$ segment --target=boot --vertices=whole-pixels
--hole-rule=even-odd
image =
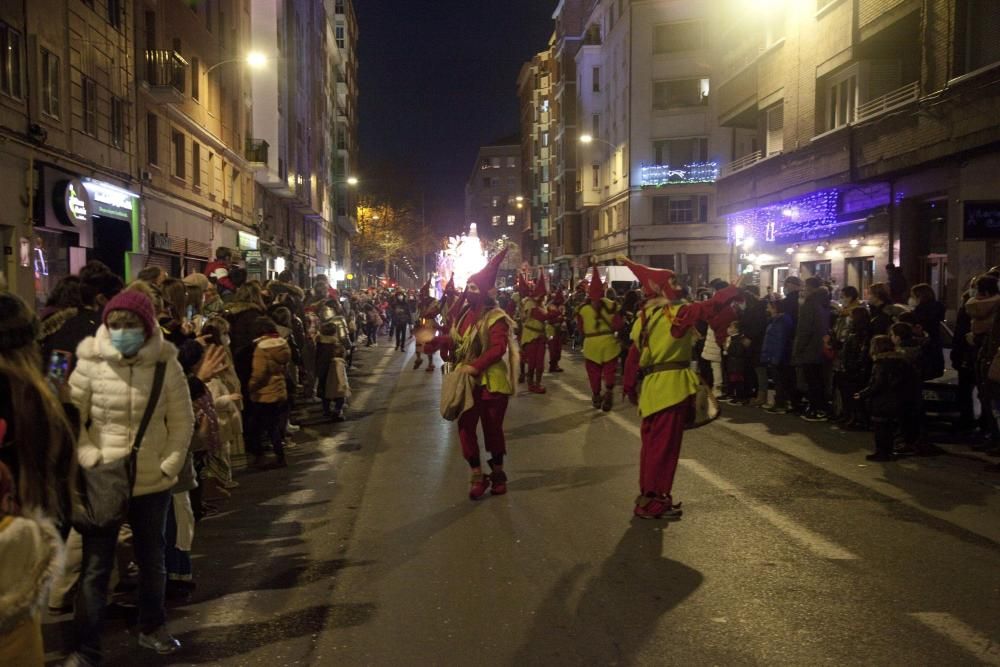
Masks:
[[[544,394],[548,391],[546,389],[542,384],[543,369],[539,368],[535,373],[535,385],[536,389],[535,393]]]
[[[600,409],[602,406],[602,397],[600,393],[594,393],[592,399],[592,404],[595,409]]]
[[[420,368],[423,362],[423,358],[421,357],[417,357],[414,362],[413,366],[413,370],[416,370]]]
[[[607,389],[603,396],[603,398],[600,408],[601,406],[602,411],[607,412],[611,411],[613,407],[613,389]]]
[[[490,481],[492,485],[491,494],[495,496],[503,495],[507,493],[507,477],[502,466],[492,466],[492,472],[490,476]]]
[[[474,501],[482,498],[490,488],[491,482],[491,477],[484,475],[481,469],[474,469],[471,477],[469,494],[469,498]]]

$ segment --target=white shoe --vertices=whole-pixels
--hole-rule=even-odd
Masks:
[[[302,429],[299,426],[291,423],[289,423],[286,428],[286,432],[289,433],[296,433],[300,431]]]

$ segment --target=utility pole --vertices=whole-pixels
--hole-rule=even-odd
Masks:
[[[421,204],[422,212],[421,216],[422,224],[421,240],[422,262],[422,276],[421,281],[426,281],[428,276],[427,267],[427,249],[424,244],[426,240],[426,218],[425,193],[423,189],[421,191]]]

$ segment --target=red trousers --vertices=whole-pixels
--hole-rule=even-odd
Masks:
[[[601,394],[601,385],[602,379],[607,390],[612,390],[615,386],[616,372],[618,364],[618,359],[614,359],[603,364],[599,364],[589,360],[585,360],[585,366],[593,395]]]
[[[560,360],[561,360],[562,346],[562,341],[561,337],[558,333],[550,339],[548,344],[549,356],[549,365],[552,369],[557,368]]]
[[[529,372],[534,372],[544,370],[544,365],[546,346],[546,341],[544,337],[540,337],[524,345],[522,349],[522,358],[528,366]]]
[[[677,467],[685,426],[692,408],[692,398],[681,403],[644,418],[641,424],[640,490],[642,495],[653,494],[664,496],[670,496]]]
[[[505,395],[492,395],[488,398],[483,397],[484,388],[480,386],[474,389],[474,407],[463,414],[458,421],[458,430],[463,456],[468,461],[478,459],[480,454],[476,428],[481,420],[486,450],[492,455],[505,455],[506,445],[503,429],[503,424],[509,397]]]

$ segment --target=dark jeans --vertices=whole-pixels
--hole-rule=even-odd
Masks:
[[[887,421],[874,421],[873,425],[876,454],[891,455],[894,450],[894,440],[897,429],[897,423],[891,419]]]
[[[165,530],[167,511],[172,498],[169,490],[158,493],[133,497],[129,505],[128,522],[132,529],[135,556],[139,569],[138,603],[140,628],[144,633],[152,632],[166,623],[164,601],[166,580],[165,553]],[[84,534],[80,584],[76,603],[74,624],[78,651],[95,664],[99,664],[101,657],[100,639],[106,608],[110,578],[114,563],[119,532],[117,528],[106,532]]]
[[[407,327],[404,323],[403,324],[397,325],[395,333],[396,347],[401,348],[405,345],[406,341]]]
[[[283,443],[286,430],[288,411],[286,402],[278,403],[251,403],[248,411],[249,423],[244,429],[246,450],[255,456],[263,455],[263,448],[261,442],[262,435],[267,434],[275,454],[280,459],[284,458]]]
[[[822,364],[806,364],[802,366],[807,389],[807,395],[809,403],[809,409],[816,411],[825,411],[827,407],[824,372],[824,368]]]
[[[377,333],[378,327],[374,324],[365,324],[365,332],[368,339],[367,345],[371,346],[377,343]]]
[[[789,365],[782,365],[771,368],[776,372],[776,381],[777,387],[775,404],[783,406],[786,402],[790,402],[792,407],[796,408],[800,406],[802,401],[802,396],[797,385],[796,369]]]

